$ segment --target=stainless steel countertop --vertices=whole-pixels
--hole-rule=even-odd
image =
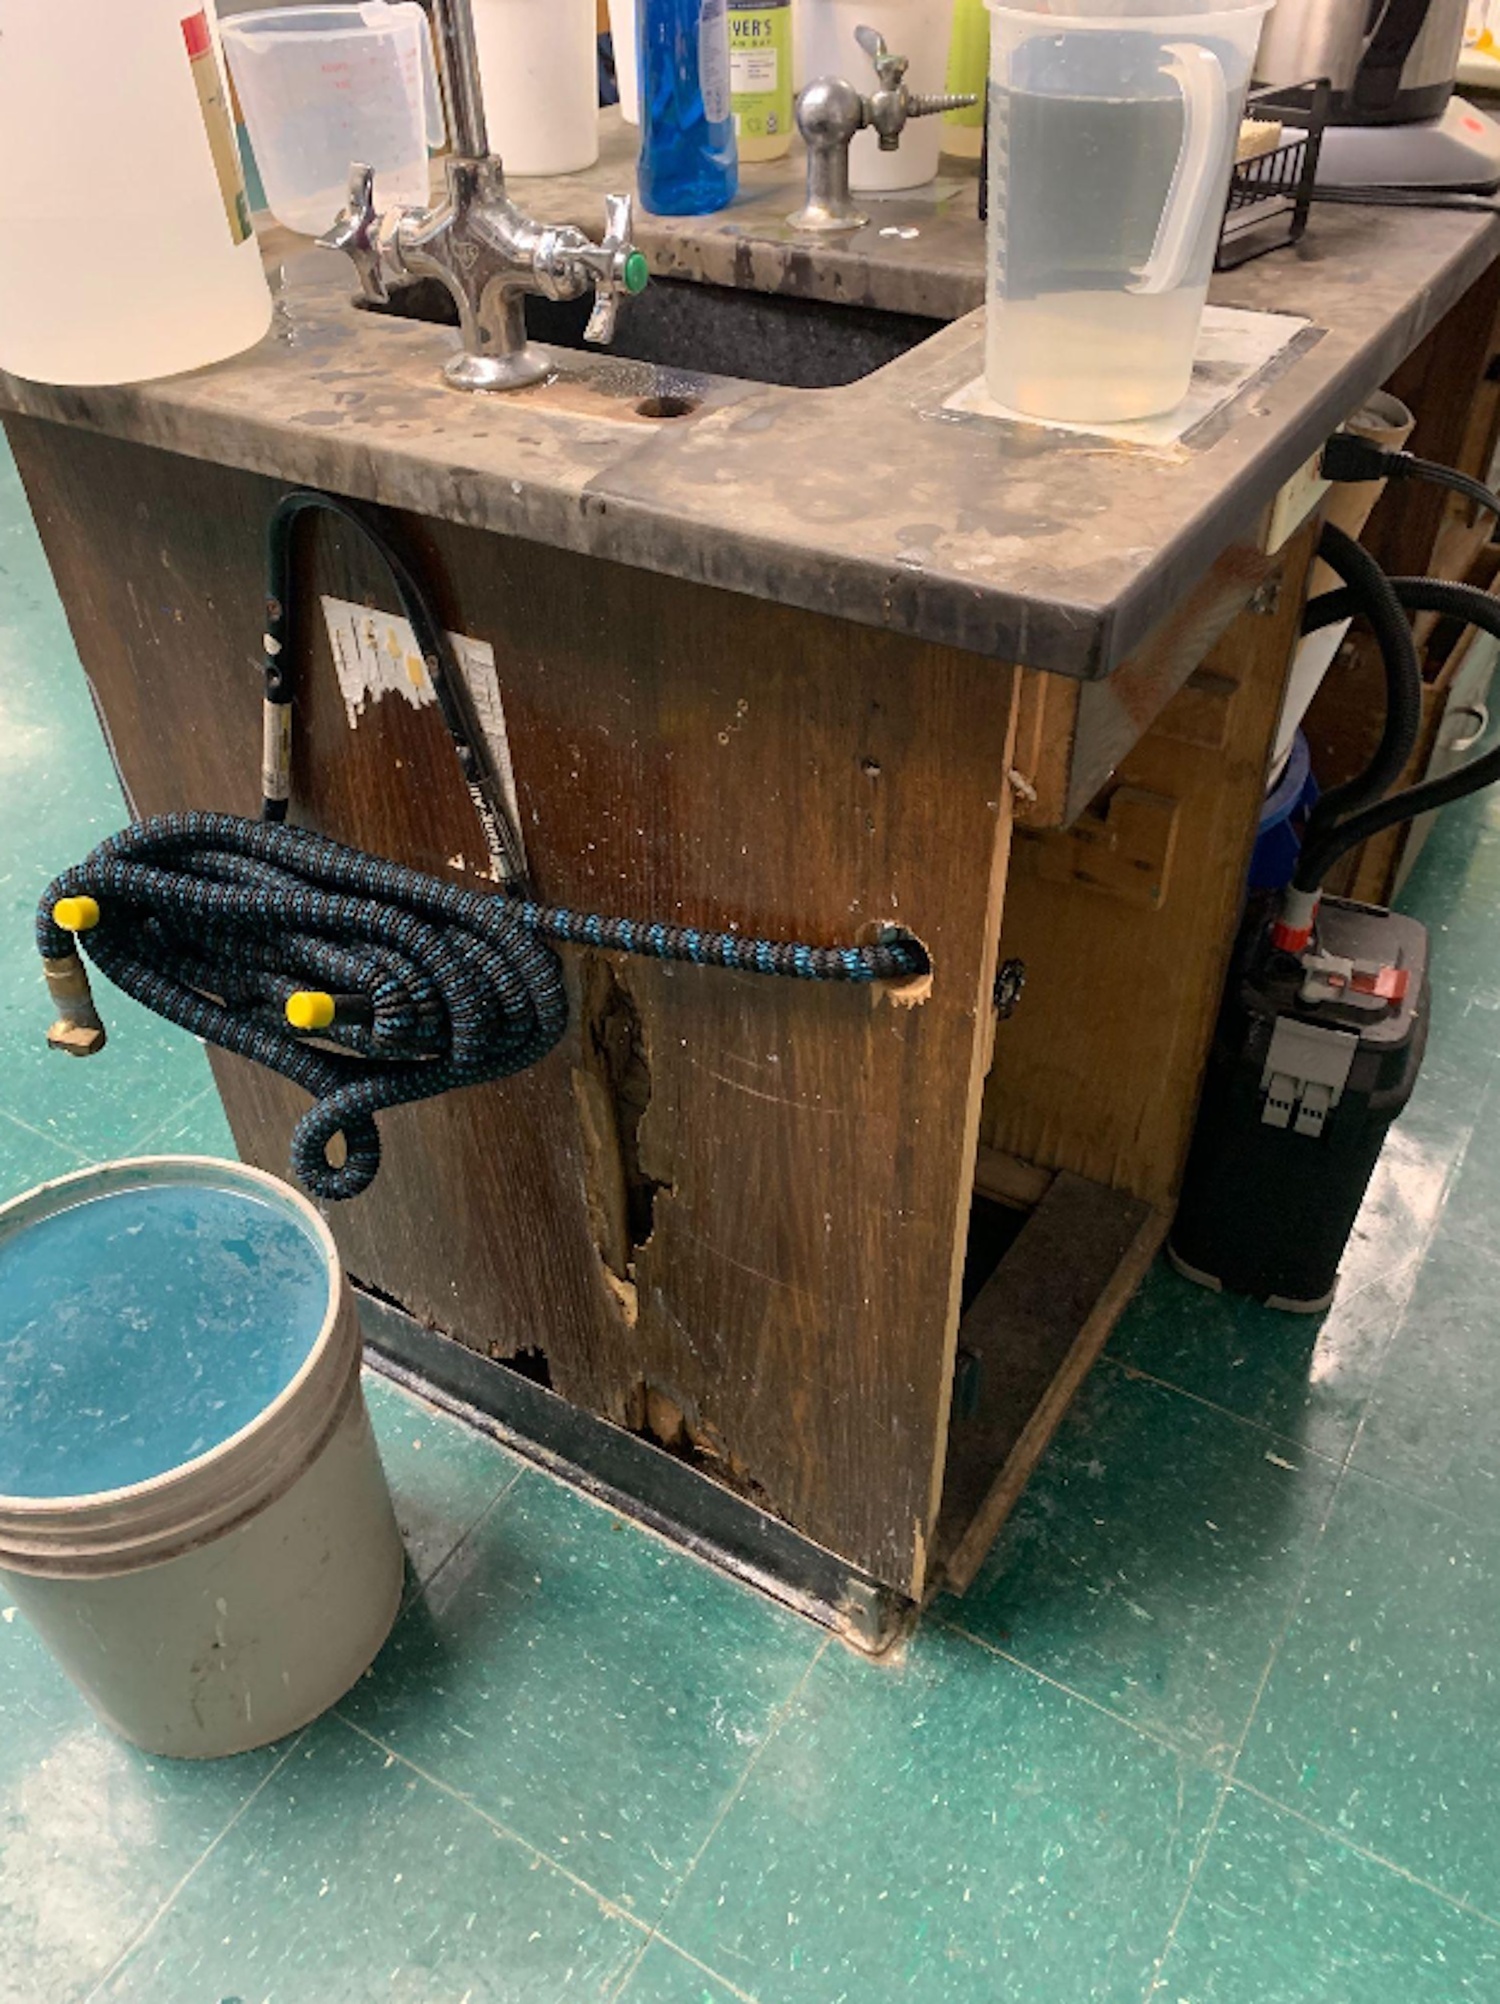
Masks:
[[[356,311],[344,259],[273,230],[263,240],[282,294],[273,333],[247,354],[199,372],[128,388],[62,390],[0,375],[1,408],[903,632],[1077,678],[1107,677],[1233,542],[1245,540],[1282,484],[1500,255],[1500,221],[1468,213],[1318,209],[1304,242],[1214,281],[1218,303],[1307,316],[1313,332],[1167,458],[1037,426],[955,417],[942,403],[981,371],[983,315],[975,310],[859,383],[827,390],[788,389],[706,376],[693,385],[703,404],[691,418],[653,422],[633,408],[661,379],[649,366],[559,350],[557,379],[511,396],[475,398],[445,388],[437,372],[455,337],[448,329]],[[796,239],[784,225],[801,171],[796,160],[745,172],[746,193],[722,216],[683,222],[641,217],[639,236],[656,271],[935,315],[962,312],[982,297],[983,250],[972,175],[945,176],[933,194],[879,202],[875,223],[831,248]],[[629,134],[607,113],[605,157],[590,173],[550,182],[516,180],[517,199],[542,216],[598,229],[601,188],[628,184]],[[881,236],[891,223],[918,229],[915,239]]]

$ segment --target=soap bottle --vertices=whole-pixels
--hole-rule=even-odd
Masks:
[[[793,117],[791,15],[791,0],[728,0],[731,95],[739,157],[743,160],[766,161],[782,157],[789,149]]]
[[[727,205],[737,190],[738,165],[732,109],[726,0],[639,0],[639,80],[641,131],[638,182],[642,207],[662,216],[708,214]]]

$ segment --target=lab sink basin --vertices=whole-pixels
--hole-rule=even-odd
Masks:
[[[691,375],[712,375],[787,387],[821,389],[846,385],[865,378],[941,330],[948,323],[937,318],[672,279],[654,279],[642,295],[622,303],[614,341],[608,349],[585,347],[582,334],[592,305],[589,299],[561,302],[528,296],[525,311],[529,336],[550,347],[648,364]],[[432,323],[457,325],[456,309],[445,286],[426,279],[392,294],[389,304],[368,309]]]

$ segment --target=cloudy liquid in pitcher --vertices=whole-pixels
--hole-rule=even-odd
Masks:
[[[1075,96],[990,84],[990,200],[986,380],[991,397],[1020,413],[1102,423],[1171,410],[1186,394],[1212,257],[1212,239],[1198,245],[1183,286],[1162,295],[1129,290],[1151,255],[1183,137],[1183,111],[1179,93],[1152,97]],[[1216,239],[1219,216],[1210,213],[1203,230]]]

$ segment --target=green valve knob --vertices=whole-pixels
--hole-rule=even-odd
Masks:
[[[647,286],[649,278],[649,267],[644,253],[637,249],[631,251],[626,257],[623,270],[623,282],[625,291],[632,296],[640,294]]]

